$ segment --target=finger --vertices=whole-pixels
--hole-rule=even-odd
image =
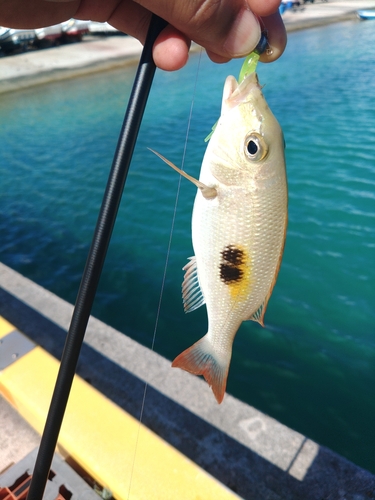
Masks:
[[[250,10],[242,10],[237,16],[225,41],[220,51],[219,52],[215,46],[215,52],[224,57],[243,57],[253,51],[259,41],[261,33],[258,20]],[[220,43],[218,46],[220,50]]]
[[[208,50],[206,51],[208,56],[212,61],[216,63],[221,64],[228,62],[232,59],[231,58],[219,55],[214,52]]]
[[[167,21],[189,39],[193,40],[211,52],[227,58],[244,56],[253,50],[260,38],[260,28],[256,17],[242,0],[204,0],[177,0],[173,1],[167,0],[136,0],[144,7],[155,13]]]
[[[75,17],[79,19],[88,19],[99,22],[107,22],[120,31],[136,38],[143,44],[144,44],[151,18],[151,12],[132,0],[101,0],[81,0],[80,5]]]
[[[271,62],[277,59],[281,56],[285,49],[287,41],[287,36],[284,24],[279,11],[269,16],[261,18],[261,25],[267,34],[268,44],[268,49],[260,56],[260,61],[265,62]]]
[[[36,28],[48,26],[62,22],[74,17],[79,4],[81,0],[72,0],[68,2],[60,3],[46,2],[42,0],[22,0],[0,1],[0,9],[1,25],[9,27],[23,29]]]
[[[168,25],[157,38],[154,44],[153,51],[153,58],[156,66],[165,71],[173,71],[181,69],[187,62],[190,46],[190,41],[187,37],[170,25]]]
[[[257,16],[262,17],[266,17],[276,12],[280,5],[280,0],[246,0],[249,7]]]
[[[227,61],[234,56],[240,57],[251,52],[258,42],[260,37],[260,28],[257,18],[244,5],[242,0],[224,0],[217,2],[206,0],[203,7],[198,10],[199,0],[177,0],[173,3],[169,0],[138,0],[134,2],[130,0],[109,0],[105,3],[96,1],[98,12],[93,16],[93,4],[86,0],[82,0],[77,17],[101,21],[107,21],[116,28],[135,37],[144,43],[151,15],[147,8],[167,21],[176,28],[169,28],[158,40],[153,54],[157,65],[163,69],[173,70],[182,67],[187,61],[186,45],[192,40],[206,48],[212,59],[217,62]],[[197,14],[194,9],[198,9]]]

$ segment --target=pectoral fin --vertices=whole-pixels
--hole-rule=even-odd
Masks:
[[[197,188],[201,190],[203,196],[207,199],[212,199],[217,196],[217,192],[214,187],[210,187],[206,185],[200,181],[191,176],[179,168],[159,153],[150,148],[147,148],[180,174],[194,184]]]
[[[189,262],[182,268],[185,272],[184,279],[182,285],[182,291],[184,310],[185,312],[189,312],[193,311],[198,308],[205,303],[205,300],[201,289],[199,283],[197,269],[196,260],[195,256],[189,258]]]

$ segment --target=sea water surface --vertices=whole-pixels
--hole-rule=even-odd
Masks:
[[[268,307],[264,329],[252,322],[243,323],[235,340],[228,384],[228,392],[375,473],[375,291],[375,33],[372,23],[352,22],[290,34],[286,52],[277,63],[259,66],[259,75],[268,103],[284,129],[289,183],[289,223],[285,253],[280,274]],[[0,96],[0,260],[68,301],[74,303],[135,71],[134,67]],[[218,117],[224,80],[229,73],[238,76],[242,61],[234,61],[226,65],[214,65],[205,56],[193,55],[187,67],[175,74],[157,71],[92,314],[147,346],[151,347],[179,180],[179,176],[146,149],[154,148],[178,165],[182,164],[191,100],[195,100],[186,148],[185,170],[198,177],[206,137]],[[184,315],[181,300],[182,267],[192,253],[190,223],[195,187],[182,179],[154,349],[171,360],[207,332],[206,308]]]

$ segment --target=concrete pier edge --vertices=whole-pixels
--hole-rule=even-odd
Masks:
[[[172,369],[169,361],[98,320],[91,317],[78,367],[78,374],[135,418],[139,418],[146,381],[148,385],[142,421],[145,425],[243,498],[272,500],[289,499],[353,499],[360,500],[375,499],[375,476],[351,463],[342,457],[227,394],[222,405],[218,406],[205,382],[180,370]],[[73,309],[72,305],[0,263],[0,314],[55,357],[60,357]]]

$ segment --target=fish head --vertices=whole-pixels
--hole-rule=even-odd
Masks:
[[[280,126],[270,109],[263,95],[256,73],[251,73],[239,84],[233,76],[229,76],[226,81],[224,87],[221,114],[219,121],[209,143],[209,168],[211,173],[219,182],[229,185],[240,185],[265,181],[274,176],[280,169],[285,171],[284,146],[283,134]]]

